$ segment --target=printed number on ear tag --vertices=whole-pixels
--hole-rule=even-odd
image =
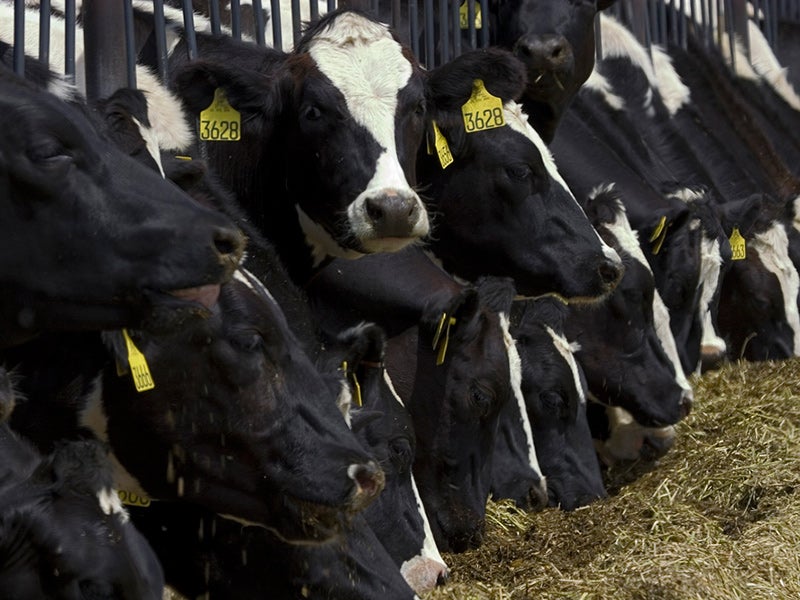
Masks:
[[[489,93],[481,79],[476,79],[473,83],[472,97],[462,106],[462,115],[467,133],[471,133],[504,126],[505,122],[503,110],[503,104],[501,99]]]
[[[459,12],[459,17],[460,29],[465,30],[469,29],[469,12],[468,1],[466,0],[460,5]],[[482,29],[482,17],[481,6],[477,0],[476,0],[474,6],[475,13],[474,16],[474,25],[475,29]]]
[[[144,355],[136,347],[130,337],[126,329],[122,329],[122,333],[126,344],[128,355],[128,362],[132,373],[134,385],[137,392],[141,392],[153,389],[155,385],[150,372]]]
[[[742,260],[746,259],[746,243],[745,239],[741,234],[738,227],[734,227],[729,241],[732,252],[732,260]]]
[[[444,169],[454,162],[447,140],[441,132],[436,122],[433,120],[434,146],[442,168]]]
[[[204,141],[239,141],[241,136],[241,114],[229,104],[222,88],[217,88],[214,93],[214,98],[211,104],[200,113],[200,119],[199,138]]]

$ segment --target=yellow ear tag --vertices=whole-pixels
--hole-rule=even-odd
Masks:
[[[151,501],[148,497],[124,490],[118,490],[118,496],[122,504],[131,506],[146,507],[150,506]]]
[[[433,123],[434,141],[434,145],[441,165],[443,169],[452,164],[454,160],[450,151],[448,143],[435,121]]]
[[[459,12],[460,29],[465,30],[469,28],[468,23],[468,14],[469,12],[467,0],[466,0],[460,5]],[[481,5],[476,0],[475,5],[475,12],[474,23],[475,29],[482,29],[482,18]]]
[[[127,347],[128,357],[128,362],[132,372],[134,385],[137,392],[143,392],[154,388],[155,386],[144,355],[137,349],[125,328],[122,332]]]
[[[362,397],[360,385],[355,372],[350,372],[348,369],[348,365],[347,361],[343,361],[341,368],[344,373],[346,378],[348,377],[352,380],[355,402],[360,408],[362,405]]]
[[[666,237],[667,231],[667,216],[662,216],[658,224],[651,235],[649,239],[651,243],[655,242],[652,250],[653,254],[658,254]]]
[[[433,341],[433,350],[438,350],[435,364],[438,366],[444,362],[449,342],[449,337],[450,327],[456,324],[456,317],[450,317],[444,312],[440,319]]]
[[[204,141],[239,141],[241,136],[241,115],[228,102],[222,88],[217,88],[214,93],[214,98],[211,104],[200,113],[200,139]]]
[[[505,126],[502,100],[487,91],[482,80],[476,79],[473,83],[473,90],[470,98],[462,107],[462,114],[466,131],[470,133]]]
[[[734,227],[729,240],[732,252],[732,260],[744,260],[746,257],[746,242],[744,237],[740,233],[738,227]]]
[[[173,158],[178,159],[184,161],[191,161],[193,160],[192,157],[184,155],[175,155],[175,157]]]

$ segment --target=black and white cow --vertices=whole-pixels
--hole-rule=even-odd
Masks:
[[[0,431],[0,594],[5,598],[109,598],[158,600],[162,597],[164,582],[162,570],[152,549],[131,523],[113,488],[111,466],[102,445],[94,441],[77,441],[61,444],[51,455],[43,457],[2,423]]]
[[[175,320],[179,314],[205,312],[200,300],[230,276],[243,251],[243,237],[227,218],[192,203],[184,194],[104,141],[81,111],[46,92],[41,92],[3,68],[0,72],[3,137],[0,141],[0,193],[3,228],[0,265],[3,292],[0,296],[1,347],[7,347],[47,329],[98,329]],[[23,265],[20,261],[20,248],[27,248]]]

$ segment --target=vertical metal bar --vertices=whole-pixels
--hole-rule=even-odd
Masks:
[[[309,0],[310,15],[311,19],[317,19],[319,16],[319,6],[317,0]]]
[[[732,10],[731,19],[733,23],[734,32],[737,37],[744,45],[746,54],[748,61],[752,60],[748,27],[747,0],[733,0],[732,5]]]
[[[728,42],[731,59],[731,68],[735,74],[736,72],[736,35],[732,0],[725,0],[724,11],[725,23],[725,27],[728,33]]]
[[[165,22],[163,6],[163,0],[154,0],[153,4],[154,26],[154,32],[156,45],[157,63],[158,74],[162,81],[166,80],[168,65],[167,66],[168,59],[166,47],[166,39]]]
[[[678,41],[677,22],[676,23],[677,17],[676,13],[675,0],[669,0],[669,6],[666,10],[667,14],[667,25],[668,37],[667,42],[677,45]],[[666,3],[667,0],[662,0],[662,3]]]
[[[438,17],[439,26],[440,64],[444,64],[449,61],[449,31],[450,33],[449,20],[445,17],[447,16],[448,0],[439,0],[439,19]]]
[[[600,19],[600,14],[598,13],[595,17],[594,23],[595,45],[595,58],[596,62],[601,61],[603,56],[602,49],[602,39]]]
[[[772,33],[773,45],[773,51],[777,51],[779,45],[778,30],[778,21],[779,21],[777,13],[776,0],[767,0],[770,6],[771,18]]]
[[[277,49],[282,50],[283,48],[281,19],[280,4],[280,0],[270,0],[270,19],[272,23],[273,39],[273,46]]]
[[[265,34],[265,24],[263,6],[262,0],[252,0],[252,4],[255,18],[255,34],[256,44],[262,47],[266,45]],[[316,4],[316,0],[312,0],[312,6]]]
[[[455,1],[450,3],[450,20],[453,30],[453,37],[454,57],[460,56],[462,52],[462,39],[460,21],[460,1]]]
[[[658,36],[658,28],[657,11],[653,5],[652,7],[650,0],[645,0],[644,7],[649,17],[648,21],[649,25],[646,35],[647,40],[646,44],[649,49],[649,44],[653,43]],[[636,6],[636,2],[634,2],[634,11]]]
[[[221,35],[221,24],[218,0],[209,0],[209,16],[211,25],[211,29],[212,35]]]
[[[657,43],[662,44],[666,44],[668,40],[667,35],[667,18],[666,3],[662,0],[658,2],[659,14],[659,33]]]
[[[39,31],[39,60],[45,64],[49,64],[50,38],[50,0],[40,0]]]
[[[477,48],[477,36],[475,26],[475,0],[467,0],[468,10],[468,28],[469,34],[470,44],[472,48]]]
[[[107,97],[127,84],[125,45],[120,43],[120,39],[124,39],[125,31],[123,5],[119,2],[109,2],[102,0],[84,0],[82,8],[86,89],[87,100],[94,101]]]
[[[293,45],[296,46],[300,39],[301,17],[300,0],[291,0],[292,32],[293,30]]]
[[[481,21],[482,25],[481,30],[481,39],[480,46],[483,48],[488,47],[490,42],[489,33],[490,35],[489,26],[489,0],[480,0],[481,12]]]
[[[685,0],[680,0],[679,13],[679,45],[685,50],[688,46],[688,27],[685,3]],[[693,8],[694,6],[694,0],[689,0]]]
[[[65,0],[65,58],[64,72],[68,81],[75,84],[75,67],[76,21],[76,11],[75,0]]]
[[[425,48],[426,65],[429,70],[435,67],[434,48],[435,48],[434,39],[434,29],[433,0],[424,0],[424,12],[425,22],[424,26]]]
[[[184,25],[184,33],[187,46],[187,53],[189,60],[195,60],[198,55],[197,43],[194,25],[194,15],[192,1],[190,0],[183,0],[182,4]]]
[[[327,11],[330,12],[336,9],[336,0],[327,0]]]
[[[415,56],[419,56],[419,46],[418,7],[417,0],[409,0],[409,34],[412,51]]]
[[[25,9],[24,0],[15,0],[14,5],[14,43],[13,58],[14,72],[21,77],[24,76],[25,66]]]
[[[392,27],[396,29],[400,27],[402,23],[402,4],[401,0],[392,0],[391,6],[392,18]]]
[[[136,71],[136,47],[134,29],[134,18],[132,4],[131,0],[124,0],[123,8],[124,16],[125,42],[127,86],[131,88],[137,88]]]
[[[230,0],[231,26],[232,37],[237,40],[241,40],[241,13],[240,0]]]

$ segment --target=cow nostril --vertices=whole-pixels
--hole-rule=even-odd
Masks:
[[[237,257],[237,261],[243,252],[245,243],[244,237],[241,231],[237,229],[220,228],[215,231],[213,240],[214,246],[218,253],[224,257],[231,256]]]
[[[605,258],[598,267],[598,273],[600,276],[602,282],[611,290],[621,278],[623,273],[623,268],[621,263]]]
[[[368,216],[374,223],[380,222],[384,216],[384,209],[379,199],[375,198],[367,198],[365,201],[365,209]]]
[[[436,586],[444,586],[447,582],[449,578],[449,573],[447,568],[443,567],[437,577],[436,582]]]
[[[681,419],[687,417],[691,411],[692,406],[693,402],[693,398],[685,392],[681,399],[679,405],[681,415]]]
[[[385,481],[385,474],[373,460],[365,464],[352,464],[348,469],[348,475],[356,484],[356,495],[366,499],[371,499],[375,497],[382,491]]]

